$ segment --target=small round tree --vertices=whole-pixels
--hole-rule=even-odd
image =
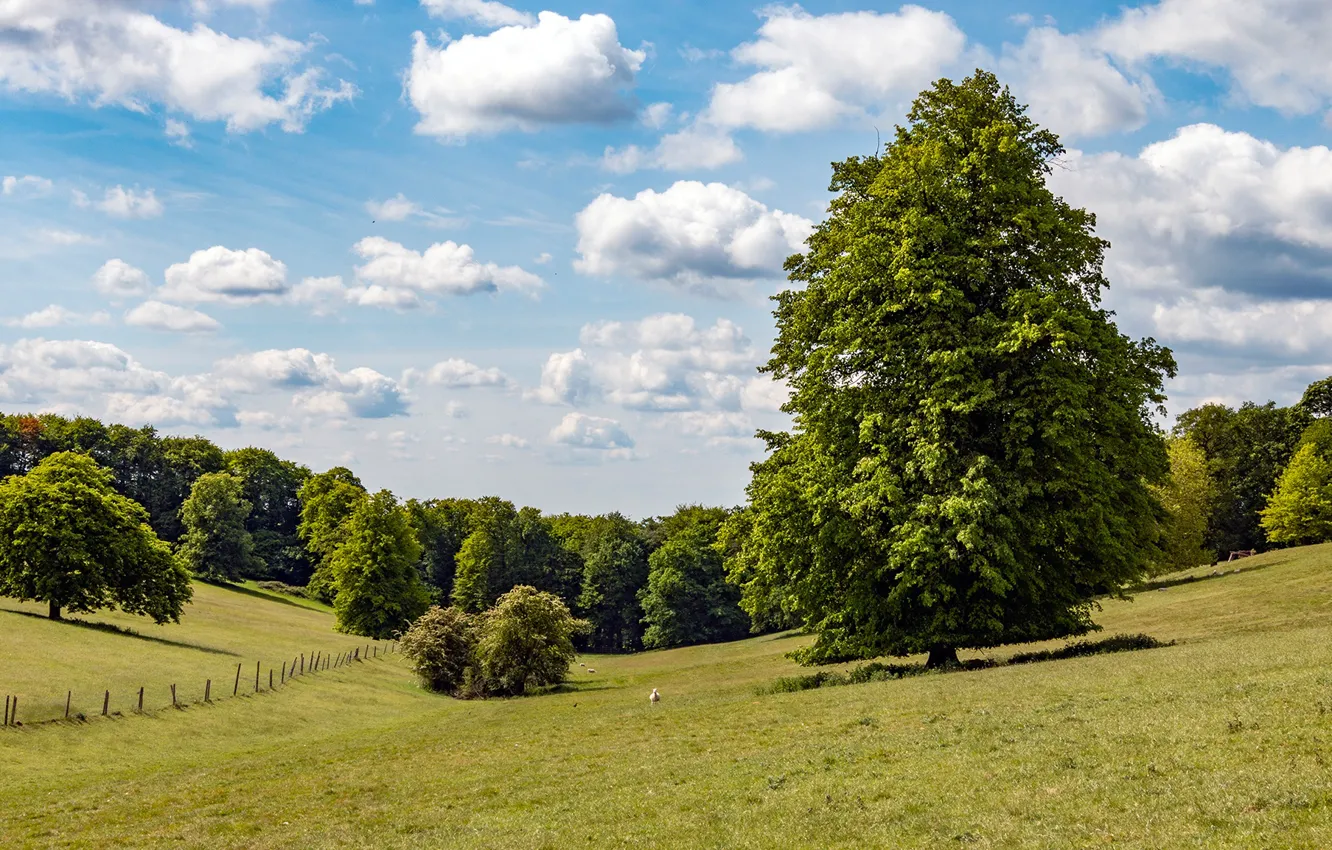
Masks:
[[[192,596],[188,572],[174,561],[169,548],[148,525],[148,513],[141,505],[111,489],[112,474],[86,455],[65,451],[50,455],[25,476],[12,476],[0,484],[0,595],[47,602],[50,619],[61,619],[62,611],[86,612],[116,606],[129,613],[147,615],[157,623],[178,622],[184,605]]]
[[[467,677],[467,670],[472,664],[476,638],[476,624],[471,616],[455,607],[442,608],[433,606],[413,623],[412,627],[401,637],[401,648],[425,687],[434,692],[460,695]]]
[[[576,655],[572,637],[589,629],[588,624],[573,617],[564,603],[555,595],[521,584],[500,597],[496,605],[483,615],[480,638],[476,650],[476,658],[483,686],[487,691],[510,696],[523,695],[529,688],[559,684],[567,678],[569,667]]]

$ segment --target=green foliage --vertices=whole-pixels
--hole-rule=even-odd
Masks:
[[[1162,560],[1154,571],[1158,573],[1182,570],[1211,562],[1213,553],[1204,546],[1213,503],[1216,498],[1216,488],[1211,479],[1205,455],[1189,438],[1176,437],[1168,441],[1170,475],[1167,481],[1153,489],[1169,516]]]
[[[1187,411],[1179,416],[1172,432],[1177,436],[1186,436],[1204,452],[1217,492],[1210,518],[1205,547],[1222,557],[1231,550],[1263,548],[1268,538],[1260,522],[1260,515],[1281,471],[1289,460],[1312,418],[1300,407],[1281,408],[1271,402],[1261,405],[1247,401],[1236,410],[1219,404],[1209,404]]]
[[[664,542],[649,556],[649,574],[647,584],[639,594],[644,613],[643,621],[647,627],[642,638],[645,648],[660,648],[741,638],[749,630],[749,619],[739,607],[739,590],[726,581],[722,553],[716,545],[718,530],[728,513],[723,509],[688,505],[662,521],[657,529]]]
[[[195,480],[190,496],[180,509],[184,531],[177,554],[178,561],[196,577],[214,582],[236,582],[263,569],[263,563],[254,553],[254,544],[245,524],[252,506],[242,498],[242,482],[228,473],[208,473]]]
[[[423,686],[434,692],[461,695],[467,680],[468,671],[473,665],[473,656],[477,640],[477,624],[472,616],[454,607],[444,608],[432,606],[425,614],[421,615],[403,635],[400,641],[401,650],[410,661]]]
[[[641,646],[643,610],[637,594],[646,582],[648,573],[648,549],[635,524],[618,513],[588,519],[584,524],[563,523],[565,530],[571,533],[570,544],[578,547],[584,563],[582,587],[578,602],[579,612],[591,622],[590,647],[597,651],[618,652],[635,650]]]
[[[61,452],[46,457],[31,472],[6,479],[0,489],[0,595],[47,602],[51,618],[59,619],[62,609],[83,613],[118,605],[125,612],[150,616],[156,623],[177,622],[192,593],[188,572],[175,563],[168,547],[149,527],[147,513],[140,505],[113,491],[110,473],[84,454]]]
[[[298,492],[310,474],[308,469],[295,463],[282,460],[271,451],[250,447],[225,453],[227,470],[243,482],[243,498],[253,506],[247,526],[254,540],[256,553],[266,566],[263,572],[248,577],[275,577],[291,583],[303,583],[309,578],[311,570],[298,536],[301,508]]]
[[[1306,389],[1298,405],[1310,416],[1321,418],[1332,416],[1332,376],[1312,383]]]
[[[511,696],[523,695],[530,688],[559,684],[567,678],[569,667],[576,655],[573,640],[574,635],[586,630],[588,624],[573,617],[564,603],[552,594],[521,584],[500,597],[496,606],[484,614],[476,649],[476,661],[484,691]]]
[[[345,540],[348,519],[357,507],[366,497],[366,491],[357,477],[344,467],[336,467],[324,473],[311,476],[299,488],[300,515],[298,534],[315,567],[308,584],[312,596],[332,603],[337,590],[329,564],[329,558]]]
[[[471,501],[460,499],[439,499],[422,502],[414,499],[406,502],[406,508],[423,552],[419,567],[422,577],[436,598],[441,601],[450,599],[452,595],[457,556],[468,533],[468,522],[472,506]]]
[[[921,95],[883,154],[834,164],[830,215],[808,240],[808,251],[786,261],[794,287],[776,295],[777,339],[765,371],[790,383],[793,431],[764,434],[771,455],[756,466],[749,489],[753,527],[734,563],[747,611],[756,612],[780,592],[808,616],[818,641],[800,656],[809,663],[930,651],[932,663],[947,663],[955,650],[1085,633],[1096,598],[1138,578],[1155,558],[1162,510],[1146,486],[1167,473],[1166,446],[1150,421],[1175,362],[1154,340],[1128,340],[1100,305],[1104,241],[1094,236],[1094,216],[1053,196],[1044,181],[1063,150],[1054,134],[1038,128],[992,75],[980,71],[959,85],[943,80]]]
[[[1278,480],[1274,492],[1261,513],[1261,523],[1271,541],[1279,543],[1293,544],[1325,541],[1332,538],[1332,460],[1318,449],[1317,445],[1311,442],[1302,446],[1296,453]]]
[[[406,629],[429,606],[429,596],[415,568],[422,551],[405,513],[391,492],[381,491],[359,503],[347,521],[344,541],[328,559],[337,589],[334,607],[339,631],[382,639],[392,637]]]

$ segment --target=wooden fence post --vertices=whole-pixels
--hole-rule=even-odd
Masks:
[[[238,692],[239,681],[241,670],[241,665],[239,662],[238,664],[233,692],[233,696],[237,696]]]
[[[71,699],[72,699],[72,690],[67,692],[67,700],[65,710],[65,720],[69,719]]]
[[[10,705],[10,696],[6,694],[5,701],[5,706],[4,721],[3,725],[7,727],[9,725]]]
[[[18,699],[16,695],[13,698],[13,703],[10,720],[10,725],[14,726],[18,726],[17,719],[17,711]]]
[[[205,703],[211,702],[211,679],[206,680],[205,699]]]
[[[287,662],[283,661],[283,665],[281,670],[279,684],[285,684],[286,678],[286,663]]]
[[[144,688],[142,686],[139,690],[138,699],[138,710],[141,714],[143,710]]]
[[[106,690],[104,694],[104,703],[102,712],[102,716],[108,716],[109,702],[109,690]]]
[[[257,660],[256,664],[255,687],[254,689],[256,693],[259,691],[260,669],[261,667],[261,662]]]
[[[305,655],[303,652],[300,656],[300,671],[303,675],[305,671]]]
[[[170,685],[172,696],[172,704],[173,708],[178,706],[176,689],[176,685],[174,683]]]
[[[273,672],[270,667],[269,676],[269,687],[270,691],[273,690]]]

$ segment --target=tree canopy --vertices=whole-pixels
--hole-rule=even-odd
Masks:
[[[1163,556],[1158,573],[1186,569],[1213,561],[1213,553],[1205,546],[1209,520],[1216,493],[1203,452],[1189,438],[1175,437],[1170,440],[1168,446],[1170,472],[1168,480],[1154,490],[1168,514],[1169,521],[1167,526]]]
[[[383,640],[406,630],[429,606],[429,597],[415,568],[421,552],[405,512],[390,491],[381,491],[360,502],[347,520],[344,541],[328,559],[335,582],[336,593],[334,607],[338,630]]]
[[[112,474],[86,455],[61,451],[44,458],[28,474],[10,476],[0,486],[0,595],[47,602],[50,618],[60,619],[63,610],[83,613],[116,606],[129,613],[150,616],[156,623],[177,622],[192,594],[188,572],[174,561],[169,547],[151,530],[146,509],[112,489]]]
[[[812,662],[928,651],[933,666],[956,660],[955,649],[1080,634],[1090,630],[1093,599],[1139,577],[1157,556],[1162,509],[1147,487],[1168,471],[1165,445],[1150,418],[1164,401],[1163,380],[1176,369],[1168,349],[1122,335],[1101,303],[1105,242],[1094,235],[1095,216],[1069,205],[1046,188],[1046,177],[1063,150],[1055,134],[1038,127],[993,75],[981,71],[959,84],[944,80],[922,93],[883,152],[834,164],[830,214],[786,267],[795,286],[776,295],[777,338],[764,371],[790,384],[791,432],[765,434],[770,457],[755,465],[749,493],[753,529],[734,559],[751,609],[778,587],[806,614],[818,638],[800,657]]]
[[[177,553],[180,562],[197,577],[211,581],[232,582],[263,568],[263,562],[255,555],[253,541],[246,527],[246,520],[251,510],[250,504],[242,498],[242,481],[228,473],[209,473],[201,476],[194,483],[191,494],[180,509],[184,531]]]
[[[1271,541],[1279,543],[1291,544],[1323,542],[1332,539],[1332,460],[1312,441],[1301,446],[1277,481],[1274,492],[1261,512],[1261,523]]]

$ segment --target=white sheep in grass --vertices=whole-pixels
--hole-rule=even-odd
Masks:
[[[660,696],[657,689],[654,687],[649,697],[650,703],[653,705],[657,704],[660,700]]]
[[[595,674],[596,670],[592,668],[586,668],[588,673],[591,674]]]

